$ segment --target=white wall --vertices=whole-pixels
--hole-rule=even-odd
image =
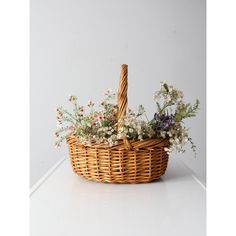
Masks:
[[[68,157],[66,145],[60,150],[54,149],[55,108],[60,105],[65,105],[68,95],[77,94],[82,104],[91,98],[95,100],[99,99],[102,92],[107,88],[117,89],[120,69],[120,64],[125,63],[129,65],[129,106],[134,107],[141,103],[145,106],[151,118],[154,108],[154,104],[152,98],[153,92],[158,89],[160,80],[166,80],[183,90],[186,95],[186,100],[193,102],[198,97],[201,103],[201,110],[197,118],[187,122],[192,128],[192,136],[198,147],[198,155],[196,160],[190,150],[181,159],[198,175],[201,180],[205,182],[205,154],[206,150],[205,104],[206,95],[205,80],[205,0],[121,0],[117,1],[107,0],[31,0],[31,100],[30,105],[31,111],[31,186],[61,158]]]

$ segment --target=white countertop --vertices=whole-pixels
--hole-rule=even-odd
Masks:
[[[31,209],[30,235],[35,236],[123,236],[205,236],[206,226],[206,214],[205,210],[206,200],[206,192],[204,187],[184,165],[181,161],[174,159],[170,159],[166,174],[158,181],[146,184],[106,184],[89,181],[77,176],[73,173],[68,160],[61,162],[44,182],[32,193],[30,201]]]

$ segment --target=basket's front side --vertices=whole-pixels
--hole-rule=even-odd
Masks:
[[[127,150],[122,148],[122,144],[112,148],[95,145],[89,146],[78,145],[75,137],[69,137],[67,140],[69,147],[71,162],[74,172],[79,175],[91,180],[95,180],[100,182],[123,183],[140,183],[149,182],[160,178],[166,171],[168,160],[168,154],[164,150],[164,146],[167,145],[162,143],[149,147],[144,147],[132,150]]]

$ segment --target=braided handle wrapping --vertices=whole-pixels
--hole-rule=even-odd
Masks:
[[[125,114],[126,116],[127,105],[128,99],[127,99],[128,81],[128,65],[124,64],[122,64],[121,67],[120,79],[119,88],[117,94],[117,102],[118,108],[117,112],[118,126],[118,131],[121,127],[120,121],[124,118]],[[133,148],[132,147],[127,138],[123,139],[125,147],[129,150]]]
[[[128,81],[127,82],[128,70],[128,66],[124,64],[122,65],[121,66],[120,80],[119,87],[117,94],[117,100],[118,110],[117,115],[118,121],[122,120],[122,118],[126,115],[127,103],[128,99],[127,99]]]

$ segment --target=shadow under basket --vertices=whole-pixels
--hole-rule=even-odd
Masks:
[[[75,173],[87,179],[100,182],[119,183],[144,183],[159,179],[165,173],[168,162],[168,155],[164,148],[169,146],[169,139],[156,139],[132,140],[124,139],[119,141],[117,145],[110,147],[105,144],[98,144],[84,145],[80,144],[75,136],[72,135],[67,137],[67,141],[69,148],[69,152],[72,166]],[[119,123],[126,116],[127,102],[127,94],[128,82],[127,78],[128,72],[127,65],[122,65],[121,68],[120,82],[117,94],[117,115],[118,125],[117,129],[119,130]]]

